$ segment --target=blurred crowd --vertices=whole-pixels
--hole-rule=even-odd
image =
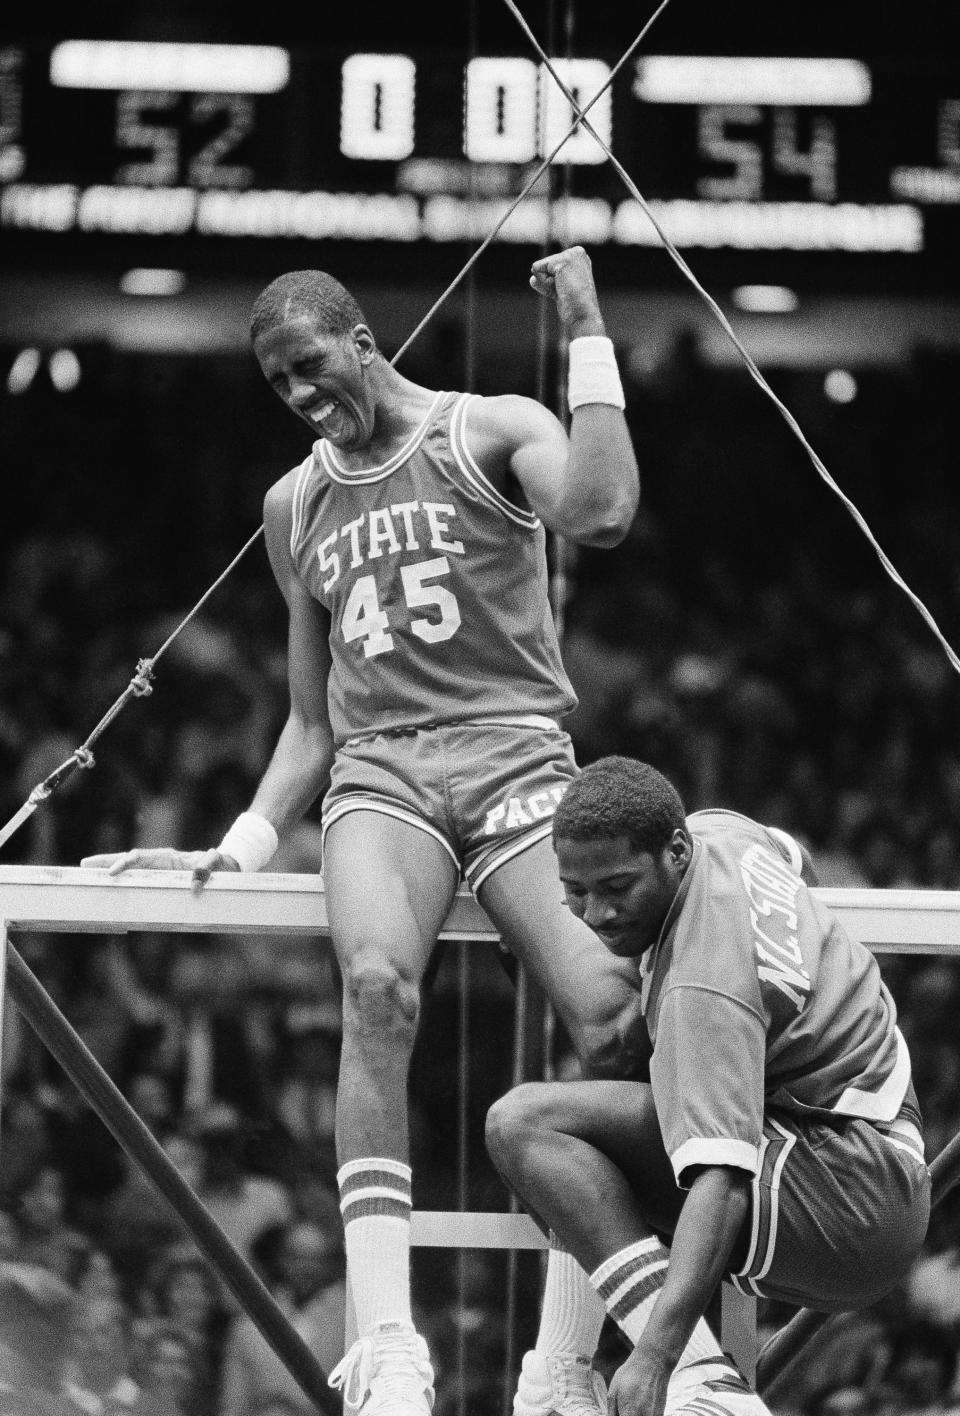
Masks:
[[[960,679],[935,631],[960,644],[960,580],[950,532],[958,523],[956,361],[924,355],[894,375],[865,371],[854,403],[831,406],[812,375],[770,375],[816,451],[867,524],[858,525],[772,407],[741,373],[705,367],[684,338],[661,367],[634,366],[627,403],[644,476],[644,505],[629,540],[614,552],[550,551],[562,595],[565,658],[581,702],[568,723],[581,761],[618,751],[651,760],[675,781],[691,809],[722,804],[792,831],[810,847],[823,885],[960,890]],[[196,367],[117,374],[74,396],[66,441],[50,393],[0,403],[8,460],[33,500],[0,528],[0,825],[74,749],[255,528],[265,485],[305,450],[276,453],[238,416],[246,375]],[[344,1262],[335,1181],[333,1110],[339,1051],[339,979],[322,938],[62,935],[18,934],[17,949],[181,1174],[252,1264],[327,1370],[342,1354]],[[312,1409],[182,1225],[10,1007],[4,1020],[0,1182],[0,1416],[298,1416]],[[211,845],[248,802],[286,712],[284,610],[257,545],[158,660],[152,696],[131,701],[95,747],[96,770],[78,772],[6,844],[2,864],[77,865],[84,855],[141,844]],[[482,1151],[483,1114],[514,1076],[513,989],[500,951],[439,949],[411,1084],[416,1207],[502,1209],[507,1201]],[[902,1416],[960,1410],[960,1205],[955,1191],[935,1212],[926,1248],[908,1282],[875,1309],[832,1323],[778,1394],[775,1408],[792,1416]],[[539,1259],[417,1252],[414,1301],[437,1358],[439,1411],[499,1416],[509,1384],[502,1374],[535,1332]],[[960,1128],[960,960],[884,955],[882,963],[911,1046],[931,1159]],[[316,810],[283,844],[272,870],[315,872],[321,864]],[[761,1304],[764,1336],[790,1314]],[[622,1351],[610,1330],[603,1357],[612,1368]],[[558,1030],[552,1066],[571,1068]],[[211,430],[209,406],[235,410]],[[922,599],[920,610],[893,580],[894,572]]]

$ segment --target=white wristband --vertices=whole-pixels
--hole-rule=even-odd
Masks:
[[[276,830],[267,819],[256,813],[248,811],[241,814],[231,826],[217,848],[219,852],[235,859],[243,872],[256,872],[268,863],[278,848],[279,840]]]
[[[569,346],[568,405],[571,412],[583,404],[600,403],[616,406],[623,411],[625,400],[612,341],[607,336],[589,335],[572,339]]]

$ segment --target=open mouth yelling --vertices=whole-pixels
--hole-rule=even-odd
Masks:
[[[309,414],[309,420],[313,426],[323,431],[327,422],[340,406],[336,399],[328,399]]]

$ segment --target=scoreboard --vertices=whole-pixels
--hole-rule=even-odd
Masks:
[[[574,122],[571,107],[544,66],[527,54],[385,53],[341,49],[66,40],[58,44],[6,43],[0,50],[0,242],[17,232],[238,243],[330,240],[362,246],[473,243],[483,240]],[[960,202],[960,61],[949,53],[925,65],[888,60],[644,55],[615,70],[618,56],[601,53],[554,61],[581,106],[599,92],[589,122],[636,183],[663,229],[681,249],[885,256],[956,281]],[[550,238],[627,250],[659,246],[661,240],[593,137],[581,128],[559,150],[552,165],[499,231],[498,242],[535,246]]]

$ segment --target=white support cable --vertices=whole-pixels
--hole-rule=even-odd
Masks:
[[[418,324],[390,362],[395,363],[422,331],[433,316],[492,242],[514,212],[553,163],[556,156],[582,125],[586,126],[585,116],[611,86],[617,75],[632,56],[656,21],[669,4],[669,0],[662,1],[632,43],[613,67],[601,85],[581,110],[574,104],[577,116],[566,133],[541,162],[522,189],[478,248],[473,253],[459,273]]]
[[[81,745],[76,748],[69,758],[34,787],[27,800],[0,830],[0,849],[40,805],[47,801],[77,768],[90,769],[96,764],[91,749],[103,732],[115,719],[131,697],[144,697],[152,693],[152,678],[155,664],[230,573],[263,532],[262,524],[189,612],[168,636],[153,656],[139,661],[136,672],[128,685],[101,718]]]
[[[580,109],[573,95],[542,48],[513,0],[504,0],[552,77],[564,94],[585,130],[593,137],[649,220],[668,254],[710,309],[739,354],[752,378],[771,400],[803,447],[817,472],[839,499],[864,534],[891,580],[903,591],[939,642],[953,668],[960,674],[960,658],[945,637],[927,606],[905,581],[879,544],[858,507],[839,486],[807,439],[792,413],[771,388],[714,299],[698,280],[654,215],[639,188],[585,116],[590,105]]]

